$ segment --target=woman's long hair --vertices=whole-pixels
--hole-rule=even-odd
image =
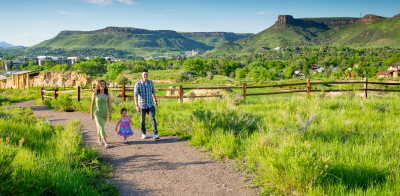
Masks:
[[[100,94],[100,86],[103,81],[105,84],[104,92],[107,96],[108,94],[108,90],[106,81],[101,79],[102,80],[99,80],[96,86],[96,90],[97,94]]]

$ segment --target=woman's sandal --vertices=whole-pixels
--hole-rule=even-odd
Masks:
[[[99,140],[96,142],[100,145],[102,145],[103,144],[101,140]]]
[[[108,144],[104,144],[106,145],[103,147],[108,148],[109,147]]]

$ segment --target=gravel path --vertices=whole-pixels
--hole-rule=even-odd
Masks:
[[[233,195],[238,195],[242,196],[251,195],[257,195],[259,189],[254,189],[246,188],[246,180],[243,173],[234,172],[234,164],[229,160],[225,162],[218,162],[209,158],[206,153],[197,151],[195,147],[189,146],[187,141],[181,140],[177,137],[173,136],[161,136],[161,140],[155,141],[149,138],[154,135],[150,130],[147,134],[148,139],[142,141],[140,130],[134,130],[135,135],[128,138],[129,144],[123,144],[123,138],[117,135],[115,131],[116,122],[106,122],[106,128],[107,140],[111,148],[106,149],[96,144],[97,138],[97,134],[95,122],[91,120],[88,114],[81,112],[60,112],[47,109],[45,106],[33,106],[33,101],[26,101],[14,104],[14,107],[31,107],[34,114],[38,117],[44,116],[54,124],[65,124],[69,120],[80,119],[83,126],[82,133],[85,145],[98,148],[101,155],[106,157],[110,157],[108,161],[115,167],[115,175],[111,180],[118,188],[120,195]]]

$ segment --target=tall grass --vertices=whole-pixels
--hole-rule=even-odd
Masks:
[[[34,100],[39,98],[40,96],[40,88],[29,88],[29,90],[19,89],[0,89],[0,105],[4,102],[16,103],[17,102],[29,100]]]
[[[396,195],[400,193],[398,185],[400,178],[399,166],[400,162],[400,144],[398,140],[400,132],[398,116],[400,112],[400,106],[396,101],[399,97],[396,93],[383,96],[378,95],[364,99],[352,96],[344,96],[336,98],[302,97],[283,97],[279,99],[275,97],[261,97],[242,103],[235,103],[228,96],[223,100],[198,101],[187,103],[169,103],[160,107],[157,116],[160,129],[169,132],[174,131],[189,138],[192,145],[201,146],[209,151],[217,158],[227,157],[246,161],[244,167],[258,175],[255,182],[264,187],[263,194],[338,195]]]
[[[262,195],[270,195],[396,195],[400,194],[400,189],[398,185],[400,181],[400,145],[398,141],[400,134],[400,121],[398,117],[400,113],[399,94],[370,95],[367,100],[349,93],[333,98],[297,96],[272,96],[256,97],[247,101],[235,102],[233,97],[226,95],[224,99],[200,100],[184,103],[161,101],[156,117],[160,134],[173,134],[189,140],[191,145],[198,146],[210,151],[216,159],[227,158],[242,160],[242,167],[258,176],[252,182],[263,187]],[[122,102],[121,98],[113,98],[113,120],[120,118],[119,109],[126,107],[134,122],[134,126],[139,127],[139,115],[134,109],[134,103],[132,99]],[[90,100],[86,99],[80,102],[73,102],[79,110],[90,111]]]
[[[0,195],[104,195],[118,195],[114,186],[101,180],[106,175],[113,170],[112,166],[102,163],[97,160],[98,152],[93,149],[89,149],[81,147],[82,138],[80,134],[81,127],[78,121],[72,122],[68,122],[68,128],[65,129],[61,126],[54,127],[33,116],[30,108],[23,109],[19,108],[8,109],[5,103],[0,109]]]

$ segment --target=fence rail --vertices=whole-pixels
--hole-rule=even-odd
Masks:
[[[364,84],[364,88],[356,89],[354,90],[364,91],[364,98],[367,98],[368,91],[395,92],[400,92],[400,90],[376,89],[372,89],[368,88],[368,84],[383,85],[396,85],[400,86],[400,83],[392,83],[372,82],[368,82],[368,78],[365,78],[365,81],[347,82],[311,82],[309,78],[306,83],[301,83],[283,84],[277,85],[255,86],[249,86],[245,83],[241,86],[217,87],[188,87],[184,88],[181,84],[178,88],[155,88],[156,91],[178,91],[179,95],[169,96],[157,96],[157,98],[177,99],[181,102],[183,102],[183,98],[200,98],[219,97],[223,97],[220,95],[209,95],[189,96],[183,95],[183,90],[200,90],[223,89],[244,89],[242,94],[245,101],[247,96],[251,96],[270,95],[277,94],[298,93],[302,93],[306,92],[307,96],[310,96],[311,92],[337,92],[354,91],[351,89],[340,89],[318,90],[311,90],[311,85],[338,84]],[[69,97],[80,101],[81,98],[90,97],[92,96],[81,96],[81,92],[95,91],[95,89],[82,89],[79,85],[76,90],[58,91],[58,89],[50,90],[44,90],[41,88],[41,99],[48,98],[57,99],[58,94],[69,93],[76,93],[77,96]],[[272,88],[281,87],[296,86],[300,86],[305,84],[306,88],[305,90],[294,90],[278,92],[256,93],[247,93],[247,89],[262,88]],[[122,101],[126,101],[126,98],[134,98],[134,95],[127,95],[126,92],[130,92],[134,91],[134,87],[122,85],[121,87],[108,87],[114,91],[121,91],[121,94],[116,95],[113,97],[122,97]],[[52,93],[53,96],[44,95],[44,93]]]

